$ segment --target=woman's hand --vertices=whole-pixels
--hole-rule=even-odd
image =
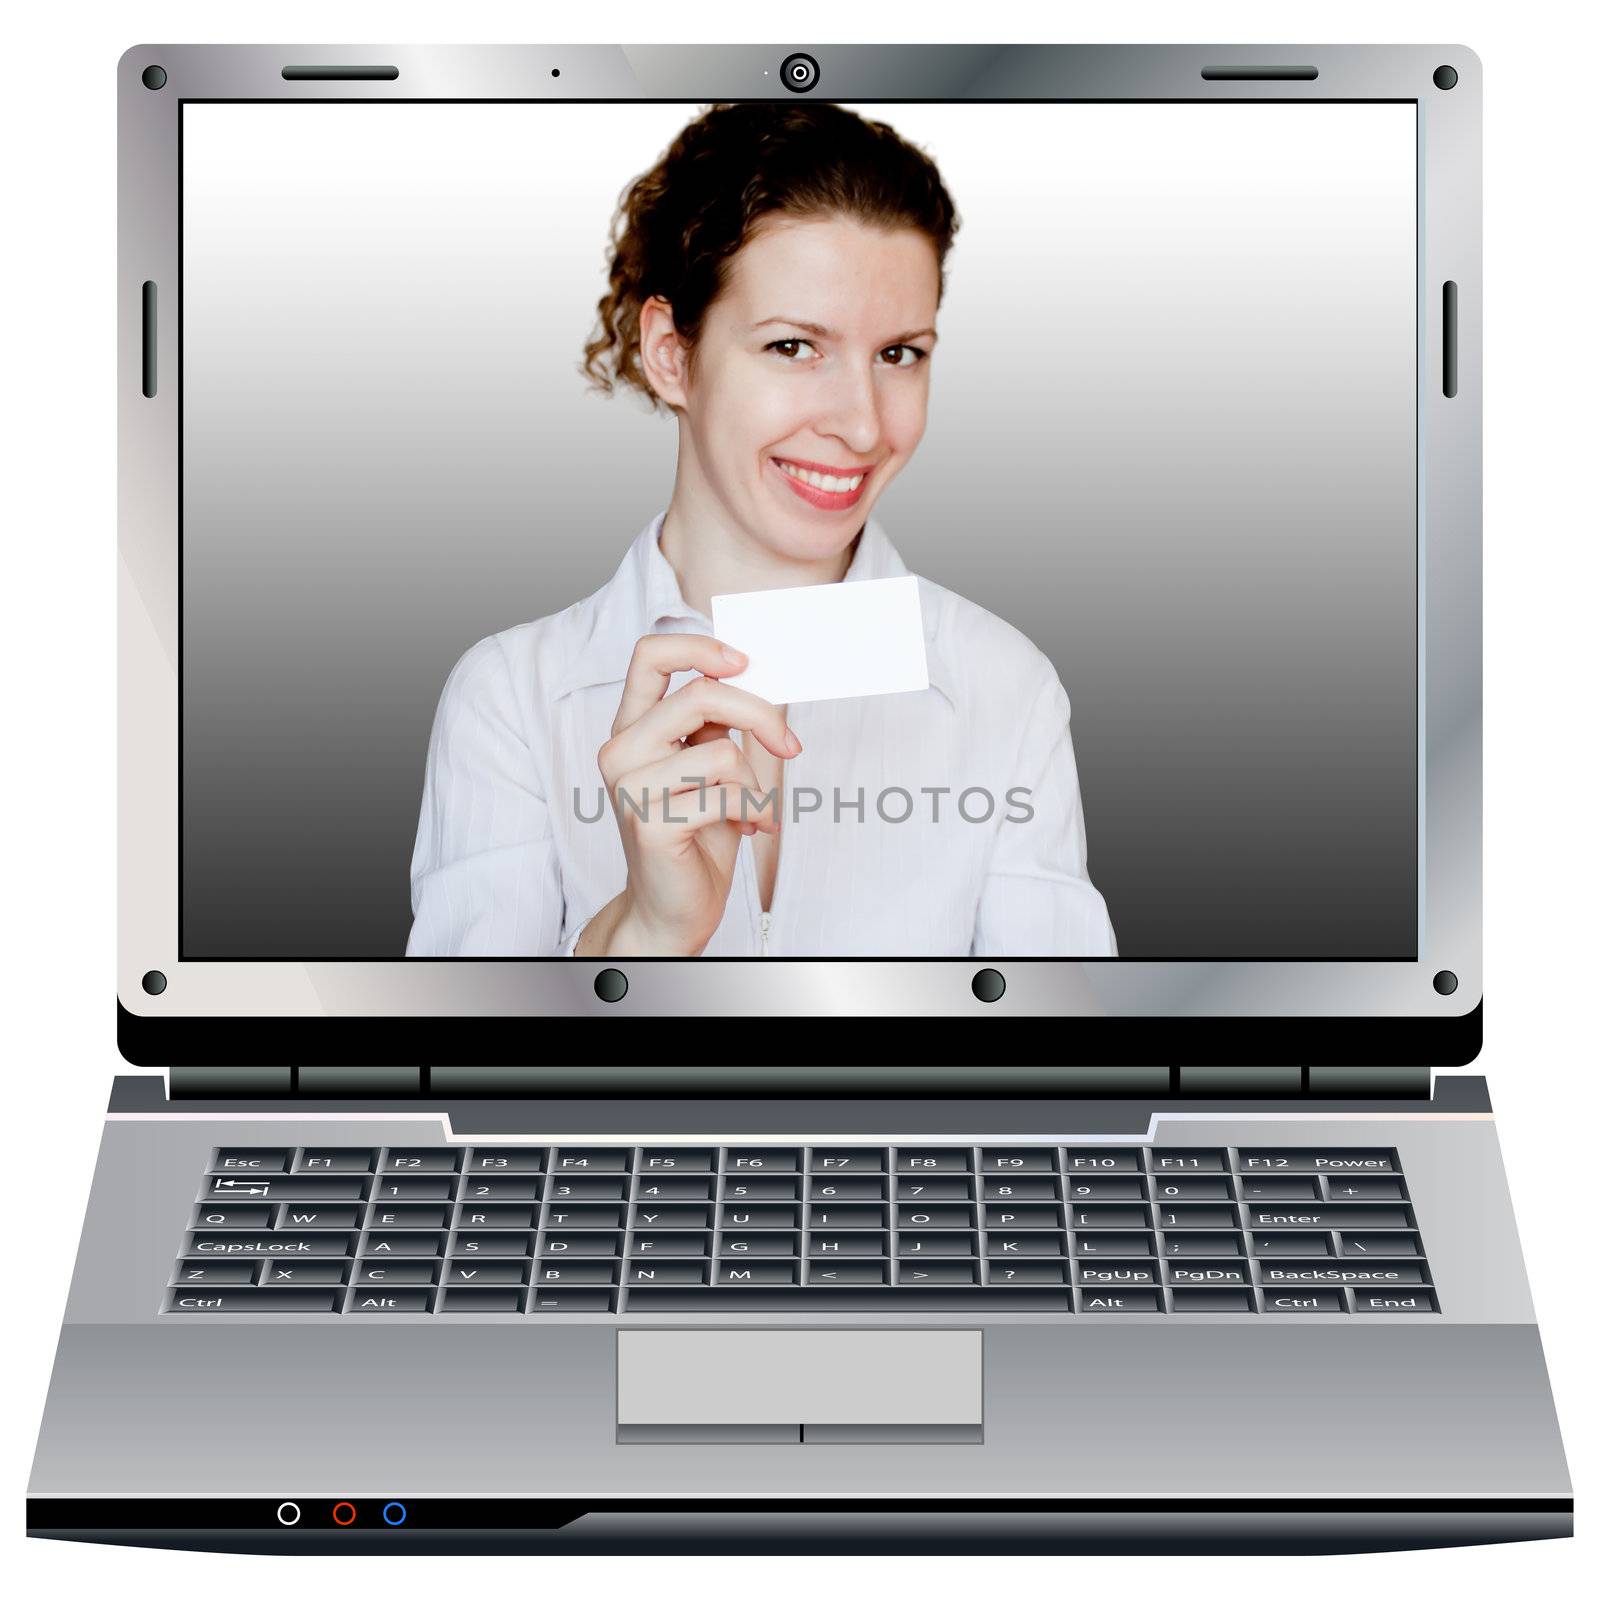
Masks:
[[[635,647],[610,739],[600,748],[598,760],[622,840],[629,873],[625,889],[589,922],[574,952],[577,956],[699,955],[722,921],[741,837],[780,830],[779,804],[757,809],[765,799],[749,761],[730,735],[733,728],[750,731],[773,755],[787,759],[799,753],[800,742],[771,702],[716,680],[743,671],[748,659],[706,635],[655,634],[642,637]],[[673,673],[693,669],[705,674],[669,694],[665,691]]]

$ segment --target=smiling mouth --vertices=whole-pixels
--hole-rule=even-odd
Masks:
[[[868,467],[861,467],[853,472],[827,472],[773,456],[773,463],[789,482],[789,486],[803,499],[825,510],[836,510],[852,504],[861,497],[862,487],[873,470]]]

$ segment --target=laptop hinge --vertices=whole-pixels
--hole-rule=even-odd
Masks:
[[[1431,1076],[1429,1067],[1359,1066],[1183,1066],[1174,1069],[1174,1093],[1210,1099],[1306,1097],[1367,1100],[1380,1099],[1426,1100],[1429,1096]]]
[[[427,1066],[217,1066],[175,1066],[169,1069],[169,1091],[171,1098],[257,1098],[289,1095],[345,1099],[409,1097],[428,1093],[430,1070]]]

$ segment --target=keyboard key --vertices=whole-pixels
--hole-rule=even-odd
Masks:
[[[1155,1255],[1153,1236],[1147,1233],[1127,1232],[1078,1232],[1074,1233],[1074,1254],[1080,1256],[1100,1256],[1109,1257]]]
[[[1267,1313],[1296,1314],[1325,1313],[1344,1313],[1346,1308],[1343,1295],[1338,1288],[1311,1289],[1307,1288],[1290,1289],[1284,1288],[1264,1289],[1262,1295],[1262,1306]]]
[[[1254,1228],[1300,1227],[1374,1229],[1409,1228],[1410,1219],[1406,1208],[1356,1205],[1309,1205],[1271,1206],[1253,1205],[1248,1208],[1248,1223]]]
[[[916,1175],[971,1172],[972,1152],[964,1147],[945,1147],[901,1148],[896,1151],[895,1167],[896,1173]]]
[[[887,1254],[888,1234],[862,1231],[824,1232],[812,1231],[809,1237],[808,1255],[813,1259],[827,1259],[836,1257],[877,1256]],[[941,1236],[930,1234],[928,1243],[921,1245],[923,1253],[941,1253],[938,1246]],[[970,1240],[966,1250],[970,1254]],[[907,1253],[917,1253],[908,1249]]]
[[[1243,1260],[1236,1262],[1170,1262],[1168,1268],[1168,1281],[1173,1285],[1231,1285],[1248,1286],[1251,1280],[1249,1267]]]
[[[1185,1147],[1154,1147],[1150,1152],[1150,1171],[1156,1175],[1207,1173],[1226,1173],[1229,1169],[1227,1151],[1214,1149],[1193,1149]]]
[[[210,1170],[223,1175],[255,1174],[260,1175],[282,1173],[288,1170],[291,1152],[286,1149],[233,1148],[216,1150]]]
[[[1010,1201],[1055,1201],[1059,1196],[1059,1180],[1052,1176],[1019,1176],[1001,1175],[986,1177],[983,1181],[982,1192],[984,1200],[993,1202]],[[1100,1180],[1107,1183],[1115,1182],[1124,1186],[1123,1192],[1106,1198],[1137,1199],[1142,1198],[1141,1180],[1136,1179]],[[1087,1193],[1076,1196],[1080,1198],[1089,1198]],[[1082,1185],[1086,1190],[1091,1185]]]
[[[811,1228],[823,1230],[838,1228],[882,1230],[888,1226],[888,1209],[881,1205],[854,1205],[842,1203],[813,1203],[808,1210],[808,1221]],[[966,1216],[965,1212],[957,1208],[957,1216]]]
[[[978,1250],[978,1234],[971,1232],[901,1232],[898,1247],[899,1256],[904,1260],[912,1260],[927,1256],[974,1256]],[[811,1236],[811,1254],[816,1255],[818,1251],[819,1237],[814,1231]],[[883,1236],[867,1236],[881,1239]]]
[[[723,1195],[725,1200],[775,1201],[800,1200],[802,1191],[802,1180],[798,1175],[784,1176],[738,1175],[728,1175],[724,1180]]]
[[[887,1172],[887,1150],[882,1148],[835,1147],[813,1149],[810,1153],[810,1169],[813,1174],[831,1177],[871,1173],[875,1174]]]
[[[343,1285],[349,1263],[344,1260],[325,1259],[309,1261],[269,1261],[264,1264],[260,1281],[265,1286],[317,1287]]]
[[[358,1176],[299,1177],[265,1175],[257,1177],[234,1176],[211,1176],[203,1200],[259,1202],[274,1201],[308,1203],[315,1202],[360,1201],[365,1198],[367,1180]]]
[[[1067,1268],[1064,1260],[1030,1260],[1026,1261],[990,1261],[988,1282],[993,1285],[1063,1284],[1067,1282]]]
[[[1393,1233],[1371,1232],[1363,1233],[1341,1232],[1339,1236],[1341,1256],[1416,1256],[1421,1254],[1420,1241],[1415,1233]]]
[[[619,1255],[622,1239],[621,1234],[594,1232],[573,1232],[569,1233],[545,1233],[538,1252],[541,1257],[614,1257]]]
[[[1140,1174],[1144,1169],[1141,1150],[1135,1149],[1117,1149],[1089,1147],[1070,1149],[1066,1152],[1065,1172],[1074,1178],[1079,1175]]]
[[[942,1312],[1070,1312],[1070,1291],[1064,1287],[907,1286],[834,1286],[813,1281],[804,1286],[780,1287],[715,1285],[704,1288],[640,1287],[628,1289],[625,1309],[630,1312],[737,1310],[752,1312]]]
[[[973,1181],[970,1177],[913,1174],[898,1176],[895,1181],[895,1194],[898,1201],[905,1203],[923,1203],[941,1201],[963,1201],[972,1199]]]
[[[1075,1204],[1071,1209],[1071,1218],[1074,1228],[1136,1228],[1147,1229],[1151,1226],[1149,1211],[1145,1206],[1122,1206],[1099,1204]]]
[[[1180,1257],[1236,1256],[1244,1253],[1242,1235],[1230,1232],[1207,1232],[1178,1229],[1163,1235],[1162,1255],[1169,1259]]]
[[[838,1261],[812,1262],[807,1267],[807,1282],[823,1286],[882,1284],[888,1282],[889,1263],[881,1260]]]
[[[375,1165],[376,1151],[366,1148],[346,1148],[314,1147],[300,1150],[294,1164],[294,1172],[317,1175],[332,1174],[369,1174]]]
[[[325,1206],[296,1204],[277,1206],[275,1216],[276,1226],[281,1229],[336,1229],[348,1232],[358,1229],[361,1224],[363,1207],[331,1205]],[[438,1212],[440,1222],[434,1225],[442,1225],[442,1212]]]
[[[1248,1174],[1266,1174],[1274,1172],[1349,1175],[1397,1172],[1400,1166],[1393,1150],[1240,1149],[1240,1170]]]
[[[1079,1309],[1086,1313],[1158,1313],[1162,1311],[1160,1292],[1153,1289],[1098,1289],[1084,1288],[1079,1291]]]
[[[356,1285],[385,1285],[390,1286],[429,1285],[435,1282],[439,1267],[437,1261],[423,1258],[397,1259],[384,1258],[376,1260],[364,1259],[358,1262],[352,1280]]]
[[[473,1175],[520,1175],[540,1173],[543,1169],[544,1151],[538,1147],[476,1147],[470,1151],[464,1170]]]
[[[682,1232],[646,1231],[635,1229],[629,1251],[636,1256],[708,1256],[711,1252],[711,1234],[704,1232]],[[759,1253],[793,1254],[793,1236],[782,1234],[744,1236],[775,1243],[775,1248],[765,1249]]]
[[[901,1232],[919,1232],[929,1229],[971,1229],[976,1225],[973,1207],[963,1205],[902,1203],[896,1207],[896,1225]],[[1054,1207],[1032,1208],[1036,1214],[1049,1220],[1041,1222],[1016,1221],[1015,1226],[1059,1226],[1059,1216]],[[1017,1206],[1009,1209],[1008,1214],[1019,1217],[1029,1214],[1029,1208]],[[1000,1208],[989,1208],[991,1212]]]
[[[464,1231],[458,1228],[452,1240],[449,1253],[453,1258],[496,1257],[527,1257],[533,1255],[535,1234],[527,1230],[506,1230]],[[614,1248],[604,1253],[614,1254]]]
[[[708,1149],[674,1149],[652,1148],[641,1152],[637,1170],[642,1178],[694,1174],[710,1174],[716,1171],[717,1151]]]
[[[704,1283],[706,1279],[706,1263],[698,1259],[631,1260],[625,1270],[625,1281],[630,1284],[639,1283],[650,1283],[678,1285]]]
[[[446,1264],[445,1279],[446,1285],[490,1287],[519,1286],[526,1283],[530,1262],[525,1259],[452,1259]]]
[[[443,1230],[449,1225],[450,1207],[446,1205],[374,1204],[367,1216],[367,1227],[380,1231],[430,1231]],[[286,1213],[297,1215],[305,1214],[293,1208],[284,1208]]]
[[[1328,1200],[1337,1202],[1352,1201],[1404,1201],[1408,1198],[1403,1180],[1399,1177],[1336,1177],[1328,1176],[1321,1179]]]
[[[1358,1287],[1350,1291],[1355,1311],[1359,1313],[1392,1314],[1436,1313],[1437,1307],[1432,1290],[1425,1289],[1384,1290]]]
[[[972,1284],[981,1282],[981,1264],[976,1260],[931,1260],[925,1261],[901,1259],[897,1264],[897,1282],[906,1285],[931,1285]]]
[[[724,1155],[723,1171],[730,1176],[741,1176],[795,1173],[801,1170],[800,1151],[791,1148],[761,1147],[731,1148]]]
[[[613,1261],[587,1260],[567,1260],[552,1262],[540,1262],[535,1269],[535,1280],[541,1284],[576,1286],[609,1285],[615,1281],[619,1264]]]
[[[1137,1176],[1099,1176],[1091,1174],[1076,1174],[1066,1179],[1066,1197],[1070,1202],[1103,1201],[1142,1201],[1146,1198],[1145,1179]]]
[[[797,1282],[797,1262],[785,1260],[752,1261],[736,1260],[721,1260],[716,1265],[716,1281],[720,1284],[747,1285],[787,1285]],[[880,1276],[865,1281],[881,1281],[881,1268],[875,1263],[862,1263],[858,1266],[878,1272]]]
[[[639,1200],[644,1202],[712,1200],[715,1192],[715,1177],[673,1177],[641,1175],[636,1192]]]
[[[1160,1280],[1158,1266],[1153,1262],[1129,1262],[1078,1260],[1075,1265],[1078,1284],[1088,1287],[1157,1285]],[[991,1278],[995,1269],[992,1264]]]
[[[1157,1221],[1162,1230],[1185,1230],[1192,1229],[1231,1230],[1237,1227],[1237,1220],[1233,1207],[1201,1204],[1162,1204],[1157,1206]]]
[[[810,1198],[815,1203],[834,1201],[880,1201],[886,1198],[888,1179],[881,1176],[838,1176],[831,1174],[813,1174],[810,1187]]]
[[[1047,1231],[1001,1232],[990,1229],[986,1237],[986,1252],[990,1259],[1008,1259],[1014,1257],[1062,1256],[1067,1252],[1063,1233]],[[1136,1240],[1141,1236],[1096,1235],[1097,1238],[1132,1238]],[[1137,1250],[1137,1242],[1129,1247]],[[902,1238],[902,1249],[906,1248]]]
[[[547,1196],[551,1202],[580,1201],[584,1202],[621,1201],[627,1199],[630,1179],[625,1175],[600,1175],[596,1176],[552,1174],[547,1183]]]
[[[1052,1148],[1014,1148],[996,1147],[984,1149],[981,1154],[982,1171],[986,1173],[1015,1175],[1024,1174],[1050,1174],[1056,1170],[1056,1151]]]
[[[432,1310],[433,1291],[425,1288],[378,1289],[373,1288],[358,1288],[350,1291],[345,1304],[346,1313],[385,1314],[424,1313]]]
[[[273,1208],[263,1205],[215,1205],[197,1204],[194,1208],[191,1226],[198,1228],[261,1230],[271,1228],[273,1221]],[[354,1223],[346,1223],[345,1227],[352,1227]]]
[[[255,1261],[218,1261],[189,1259],[177,1261],[172,1278],[173,1285],[188,1287],[233,1286],[253,1284],[262,1265]]]
[[[332,1233],[289,1234],[276,1232],[259,1233],[195,1232],[189,1235],[184,1247],[184,1254],[190,1256],[348,1256],[353,1235]]]
[[[557,1150],[552,1160],[551,1175],[581,1174],[585,1175],[622,1173],[628,1170],[631,1151],[624,1147],[575,1148],[564,1147]]]
[[[380,1169],[383,1174],[409,1175],[455,1174],[461,1165],[462,1151],[447,1147],[427,1148],[392,1148],[386,1151]]]
[[[442,1292],[441,1310],[446,1313],[494,1314],[522,1313],[526,1302],[524,1291],[513,1287],[467,1288],[446,1287]],[[610,1291],[602,1291],[608,1299]]]
[[[722,1226],[726,1228],[771,1228],[794,1229],[800,1226],[799,1206],[750,1203],[723,1204],[720,1215]],[[866,1213],[878,1219],[876,1210]],[[881,1217],[873,1224],[882,1227]],[[842,1212],[848,1208],[834,1208]],[[709,1225],[708,1218],[701,1225]]]
[[[1042,1229],[1059,1230],[1063,1226],[1061,1209],[1054,1205],[1034,1205],[1008,1202],[984,1206],[985,1226],[990,1229]]]
[[[1426,1264],[1422,1262],[1398,1261],[1364,1265],[1354,1261],[1343,1261],[1336,1263],[1301,1262],[1261,1263],[1262,1284],[1269,1286],[1280,1285],[1365,1284],[1377,1287],[1428,1283]]]
[[[1199,1177],[1165,1176],[1152,1180],[1155,1199],[1160,1203],[1210,1201],[1231,1202],[1233,1196],[1230,1178],[1223,1176],[1219,1177],[1203,1176]]]
[[[436,1256],[442,1253],[446,1235],[441,1232],[386,1232],[369,1232],[363,1246],[363,1255],[375,1258],[399,1256]]]
[[[1200,1287],[1184,1286],[1171,1288],[1171,1310],[1175,1313],[1250,1313],[1254,1311],[1254,1302],[1250,1289],[1242,1287]]]
[[[621,1206],[583,1204],[571,1202],[552,1202],[545,1207],[545,1227],[563,1229],[593,1228],[616,1229],[625,1225],[625,1209]]]
[[[169,1291],[166,1308],[169,1312],[192,1313],[217,1313],[284,1314],[333,1312],[342,1289],[279,1289],[223,1287],[204,1290],[178,1288]]]
[[[706,1229],[712,1226],[712,1208],[707,1205],[682,1205],[653,1202],[633,1206],[632,1225],[638,1229],[674,1228],[679,1229]],[[794,1226],[796,1222],[792,1209],[778,1207],[779,1225]]]
[[[448,1201],[455,1196],[456,1180],[453,1176],[437,1175],[416,1177],[383,1175],[376,1182],[373,1199],[380,1203],[420,1203]]]
[[[612,1292],[607,1289],[581,1288],[541,1288],[535,1291],[533,1310],[537,1313],[609,1313],[612,1309]],[[676,1289],[666,1288],[655,1293],[694,1295],[710,1290]]]
[[[1321,1199],[1320,1181],[1311,1175],[1302,1177],[1272,1178],[1245,1177],[1241,1181],[1241,1193],[1244,1200],[1278,1203],[1300,1201],[1316,1201]]]
[[[470,1174],[459,1184],[459,1196],[463,1203],[526,1203],[539,1201],[541,1195],[541,1180],[536,1176],[501,1177]]]
[[[1252,1254],[1260,1256],[1307,1256],[1332,1254],[1331,1235],[1318,1233],[1286,1232],[1254,1232],[1250,1237]]]

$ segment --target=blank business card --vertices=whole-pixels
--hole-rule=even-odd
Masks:
[[[743,673],[723,680],[779,705],[921,690],[929,684],[917,577],[909,575],[888,579],[851,581],[712,596],[714,637],[748,655],[750,665]]]

